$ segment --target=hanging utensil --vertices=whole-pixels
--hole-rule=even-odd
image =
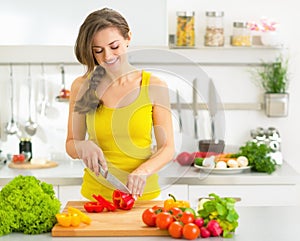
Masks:
[[[215,126],[215,118],[218,111],[218,104],[216,96],[216,90],[214,85],[212,79],[210,79],[209,86],[209,98],[208,105],[211,121],[211,137],[213,141],[217,143],[219,141],[216,139]]]
[[[26,133],[30,135],[31,136],[35,135],[36,132],[38,127],[38,124],[32,120],[31,113],[31,107],[32,89],[32,85],[31,72],[31,68],[29,63],[28,68],[28,75],[27,79],[28,83],[28,107],[29,115],[28,120],[25,124],[25,129]]]
[[[65,70],[63,64],[61,67],[61,75],[62,79],[61,86],[62,86],[59,94],[56,98],[57,101],[68,101],[70,96],[70,91],[66,89],[65,82]]]
[[[194,135],[195,139],[198,139],[198,103],[197,98],[198,100],[197,95],[197,81],[196,77],[193,81],[193,93],[192,91],[193,97],[193,101],[192,105],[194,118]]]
[[[46,116],[47,112],[47,109],[49,106],[50,105],[48,101],[47,85],[45,75],[44,65],[42,62],[41,66],[42,70],[42,100],[40,104],[39,105],[38,110],[41,115]]]
[[[176,95],[177,105],[176,103],[177,108],[179,123],[179,131],[182,132],[182,124],[181,109],[181,105],[179,93],[178,88],[176,91]]]
[[[21,133],[20,132],[18,125],[15,121],[14,118],[14,86],[13,75],[13,71],[12,64],[10,64],[10,90],[11,108],[11,118],[9,122],[7,124],[5,130],[6,133],[10,135],[17,134]]]

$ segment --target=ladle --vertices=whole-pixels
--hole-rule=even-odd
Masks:
[[[10,89],[11,93],[10,97],[11,101],[11,120],[7,123],[6,127],[5,132],[10,135],[19,134],[20,130],[19,131],[18,124],[15,122],[14,117],[14,86],[13,75],[13,71],[12,64],[10,64]]]
[[[28,100],[29,108],[28,106],[29,116],[28,120],[25,124],[25,129],[26,133],[30,135],[31,136],[35,135],[35,134],[37,130],[38,124],[32,120],[31,113],[31,101],[32,87],[31,72],[30,67],[30,63],[28,66],[28,91],[29,89],[28,96]]]
[[[42,66],[42,99],[39,105],[38,110],[40,114],[46,116],[47,112],[47,107],[48,109],[49,105],[47,94],[47,85],[46,81],[44,68],[44,64],[42,62],[41,68]]]

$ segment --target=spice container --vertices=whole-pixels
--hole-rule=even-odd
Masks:
[[[252,40],[251,31],[248,27],[248,26],[247,22],[234,22],[233,25],[233,34],[231,40],[231,45],[234,46],[251,46],[252,44]]]
[[[222,11],[218,12],[214,11],[207,11],[206,14],[206,29],[205,38],[204,42],[205,46],[216,46],[216,47],[220,46],[224,46],[224,25],[223,20],[224,12]]]
[[[179,11],[181,12],[177,12],[177,25],[176,44],[178,46],[186,46],[191,47],[195,46],[195,41],[194,22],[194,11],[189,12],[185,11]]]
[[[28,157],[28,161],[30,161],[32,158],[32,144],[30,138],[21,138],[19,144],[19,152],[20,154],[24,154]]]

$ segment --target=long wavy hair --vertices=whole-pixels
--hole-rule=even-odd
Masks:
[[[78,36],[75,45],[75,54],[78,61],[82,64],[87,66],[86,76],[88,76],[88,88],[80,100],[75,103],[75,111],[84,114],[94,110],[102,105],[102,101],[96,96],[95,91],[102,78],[105,74],[105,69],[99,65],[95,58],[93,54],[92,46],[94,37],[97,32],[103,30],[107,28],[112,27],[116,28],[122,36],[126,39],[128,38],[128,34],[130,30],[128,23],[122,15],[116,11],[112,9],[107,8],[103,8],[103,9],[95,11],[89,14],[81,26],[79,30]]]

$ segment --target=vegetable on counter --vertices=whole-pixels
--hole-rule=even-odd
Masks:
[[[243,156],[247,157],[249,164],[247,165],[252,166],[253,171],[264,172],[265,172],[269,174],[273,173],[276,169],[276,163],[269,155],[272,151],[272,149],[265,144],[258,144],[254,142],[250,141],[245,144],[245,145],[240,147],[238,153],[232,155],[232,157],[237,157]]]
[[[222,235],[225,238],[233,237],[232,236],[238,226],[238,220],[239,216],[234,207],[236,200],[232,198],[222,198],[217,195],[213,193],[208,195],[213,199],[205,199],[204,204],[203,202],[199,205],[200,209],[198,211],[199,216],[203,218],[206,225],[206,229],[204,232],[208,231],[212,236],[218,236]],[[207,236],[206,234],[203,236]]]
[[[189,201],[181,200],[176,200],[175,196],[171,194],[168,195],[172,198],[168,199],[167,198],[164,202],[164,209],[168,210],[167,211],[175,207],[182,208],[190,208],[190,204]]]
[[[55,215],[59,212],[61,204],[59,200],[56,197],[52,185],[41,181],[32,176],[25,176],[19,175],[3,187],[0,193],[0,236],[14,232],[19,232],[27,234],[38,234],[48,232],[50,232],[53,227],[56,223],[56,219]]]
[[[133,206],[135,202],[135,200],[132,195],[132,194],[125,193],[119,190],[114,190],[113,195],[113,202],[116,207],[116,208],[124,210],[130,210]]]

